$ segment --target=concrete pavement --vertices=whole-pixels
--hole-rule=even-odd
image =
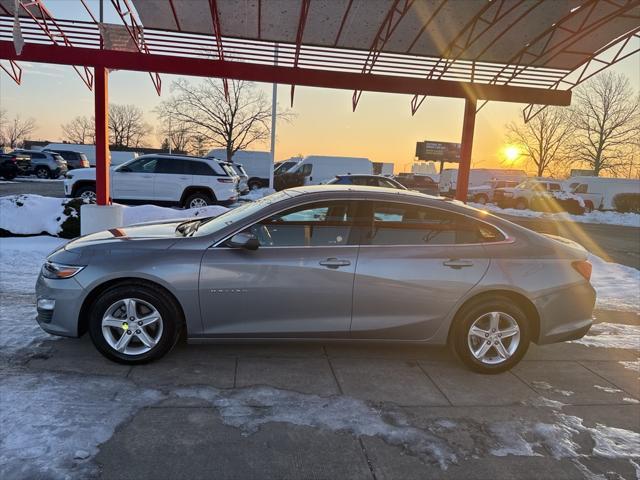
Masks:
[[[260,479],[264,478],[375,479],[473,478],[478,479],[566,479],[597,478],[635,478],[640,460],[640,393],[639,372],[619,362],[637,362],[639,349],[596,348],[574,343],[531,347],[523,362],[510,372],[495,376],[476,375],[463,368],[444,348],[394,345],[350,344],[179,345],[160,362],[132,368],[111,363],[96,353],[88,338],[48,341],[19,367],[30,374],[58,375],[59,383],[66,378],[117,379],[127,386],[121,394],[110,392],[110,401],[128,403],[126,391],[144,389],[158,392],[159,400],[133,411],[101,446],[93,461],[98,467],[94,474],[104,479]],[[598,311],[597,321],[640,325],[638,315]],[[80,414],[91,406],[80,398],[69,398],[67,408]]]

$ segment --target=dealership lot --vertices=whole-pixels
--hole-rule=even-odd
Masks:
[[[640,461],[640,390],[639,375],[640,319],[636,312],[596,311],[596,324],[584,341],[539,347],[532,345],[523,362],[511,371],[494,377],[470,373],[443,348],[372,344],[313,344],[178,345],[165,359],[146,366],[127,367],[104,360],[86,336],[81,339],[55,339],[42,332],[34,321],[33,283],[39,262],[37,250],[28,248],[21,260],[33,266],[18,271],[9,264],[2,271],[0,374],[0,420],[7,435],[0,451],[3,478],[179,478],[441,478],[583,478],[603,474],[613,478],[634,478]],[[53,248],[61,240],[50,238],[44,250]]]

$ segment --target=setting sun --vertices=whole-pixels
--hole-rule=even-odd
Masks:
[[[506,145],[503,150],[503,156],[505,161],[512,164],[518,161],[520,157],[521,153],[519,147],[514,145]]]

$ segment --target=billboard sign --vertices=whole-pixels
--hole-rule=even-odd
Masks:
[[[460,155],[461,143],[424,141],[416,143],[416,157],[420,160],[439,162],[460,163]]]

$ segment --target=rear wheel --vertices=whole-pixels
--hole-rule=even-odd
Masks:
[[[263,185],[262,181],[253,179],[252,179],[248,181],[248,186],[250,190],[256,190],[260,189]]]
[[[114,286],[106,290],[96,301],[90,309],[89,332],[94,345],[104,356],[119,363],[130,364],[138,364],[150,362],[165,355],[175,345],[183,322],[181,312],[175,301],[159,288],[150,286],[127,283]]]
[[[477,203],[484,205],[488,203],[488,198],[486,195],[482,194],[479,194],[474,197],[474,201]]]
[[[40,166],[36,167],[35,172],[36,177],[42,179],[46,179],[51,178],[51,173],[48,167],[43,166]]]
[[[184,202],[183,207],[189,209],[206,207],[206,206],[214,204],[214,200],[209,194],[202,192],[197,192],[188,196]]]
[[[2,178],[9,181],[15,179],[17,174],[12,172],[10,173],[3,174]]]
[[[522,309],[509,298],[500,296],[486,297],[464,307],[457,315],[450,336],[450,344],[456,355],[467,367],[476,372],[490,374],[500,373],[509,370],[520,361],[527,351],[530,339],[530,330],[528,320]]]
[[[584,213],[591,213],[594,209],[593,203],[590,201],[586,201],[585,204],[584,209]]]

